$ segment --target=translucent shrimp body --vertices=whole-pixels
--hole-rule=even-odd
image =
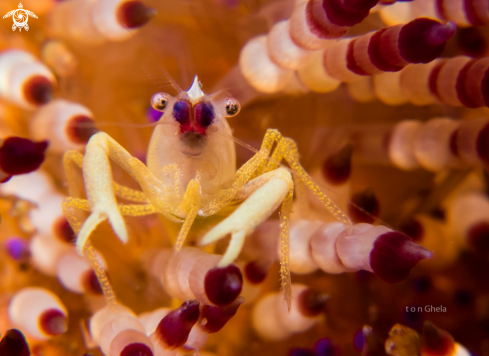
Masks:
[[[236,172],[236,159],[234,142],[224,138],[220,133],[232,136],[231,130],[226,120],[223,102],[215,102],[212,97],[203,95],[196,77],[190,90],[179,94],[169,102],[165,111],[154,131],[149,146],[147,164],[150,172],[163,183],[164,189],[168,194],[168,201],[178,205],[182,200],[183,195],[190,181],[199,175],[201,191],[201,204],[206,204],[217,197],[222,187],[231,182]],[[203,127],[197,122],[202,106],[212,114],[212,123],[208,127]],[[174,117],[178,116],[186,123],[180,124]],[[189,118],[182,118],[187,114]]]

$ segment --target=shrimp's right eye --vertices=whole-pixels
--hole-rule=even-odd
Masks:
[[[179,100],[174,104],[172,113],[174,118],[178,123],[182,125],[186,124],[189,120],[190,112],[190,103],[184,100]]]
[[[170,99],[170,95],[165,93],[155,93],[151,98],[151,104],[152,106],[155,110],[163,112],[165,110]]]

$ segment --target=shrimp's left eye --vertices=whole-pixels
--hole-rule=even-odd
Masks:
[[[190,105],[187,101],[183,100],[179,100],[174,104],[172,113],[174,118],[178,123],[182,125],[186,124],[189,120],[190,109]]]
[[[155,110],[163,112],[166,108],[170,98],[170,95],[165,93],[157,93],[152,96],[151,100],[151,104],[152,106]]]
[[[238,101],[236,99],[232,98],[228,98],[225,102],[225,107],[227,115],[227,117],[231,117],[235,116],[239,113],[240,109],[240,105]]]
[[[211,104],[203,102],[201,102],[196,105],[195,106],[195,119],[198,125],[205,128],[211,125],[215,117],[214,110]]]

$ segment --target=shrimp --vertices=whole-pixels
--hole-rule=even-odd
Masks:
[[[105,132],[99,132],[92,136],[87,145],[84,157],[78,151],[70,151],[64,154],[64,164],[71,195],[75,185],[74,164],[82,168],[88,200],[70,197],[63,202],[63,209],[74,230],[78,232],[76,246],[78,253],[90,257],[91,252],[90,235],[100,222],[108,220],[117,236],[124,244],[129,239],[122,215],[139,216],[158,213],[170,220],[183,224],[175,242],[175,251],[180,250],[191,227],[197,216],[205,217],[225,212],[228,207],[239,206],[203,236],[200,245],[207,245],[231,235],[228,247],[217,266],[224,267],[232,263],[239,255],[246,236],[250,234],[280,206],[281,282],[288,306],[291,298],[289,260],[289,216],[291,211],[294,188],[293,172],[296,183],[306,185],[335,217],[350,229],[352,225],[351,221],[317,186],[299,163],[299,153],[294,140],[284,137],[277,129],[268,129],[258,152],[240,168],[236,170],[236,155],[230,127],[226,119],[238,114],[240,107],[238,101],[232,98],[223,98],[219,94],[205,95],[196,76],[190,89],[173,97],[166,93],[156,93],[151,100],[153,108],[164,113],[155,127],[150,141],[146,165],[131,155]],[[142,192],[113,183],[109,159],[118,164],[138,182]],[[82,225],[74,218],[73,207],[89,211],[90,215]],[[116,196],[138,204],[118,205]],[[102,268],[95,268],[99,278],[104,278]],[[280,166],[283,159],[291,168]],[[108,281],[104,280],[100,284],[107,286]]]

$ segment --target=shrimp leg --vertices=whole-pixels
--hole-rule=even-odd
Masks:
[[[77,251],[82,255],[84,250],[84,246],[93,230],[104,220],[108,220],[119,239],[125,243],[128,238],[125,224],[116,201],[109,158],[116,163],[133,177],[143,189],[144,196],[128,188],[116,190],[125,197],[132,195],[141,202],[143,197],[147,197],[155,211],[174,221],[182,221],[177,218],[181,210],[173,208],[165,199],[165,195],[161,188],[161,183],[142,162],[130,155],[125,149],[109,136],[102,131],[92,136],[86,148],[86,152],[82,161],[82,165],[87,197],[91,213],[80,229],[77,239]],[[73,184],[73,173],[68,169],[67,175],[71,187]],[[74,158],[73,162],[79,161],[79,157],[66,157],[65,164],[69,166],[69,160]],[[134,205],[132,210],[136,209]],[[148,211],[143,208],[138,208]]]

